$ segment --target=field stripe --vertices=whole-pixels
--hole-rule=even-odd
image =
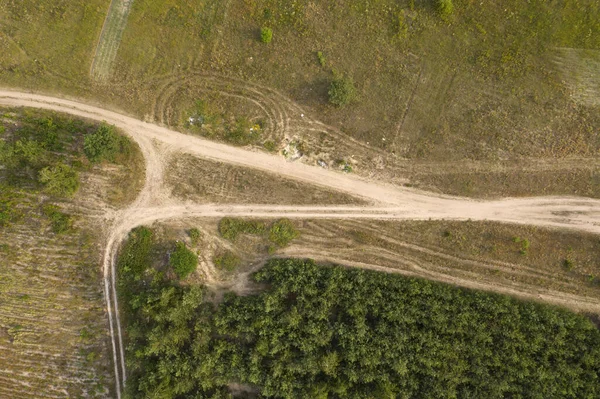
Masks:
[[[100,81],[106,81],[110,76],[112,69],[125,28],[133,0],[112,0],[101,32],[92,63],[90,73],[93,79]]]

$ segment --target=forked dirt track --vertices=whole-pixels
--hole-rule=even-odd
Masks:
[[[481,220],[565,228],[600,234],[600,200],[572,197],[554,197],[514,198],[492,201],[483,201],[439,195],[395,186],[296,162],[286,162],[283,158],[256,151],[232,147],[177,132],[118,113],[75,101],[15,91],[0,91],[0,105],[32,107],[46,109],[113,124],[124,131],[139,145],[146,162],[146,184],[135,202],[123,210],[106,210],[105,222],[106,246],[103,263],[104,287],[114,359],[117,397],[120,398],[121,385],[126,379],[123,347],[115,286],[115,259],[118,246],[132,228],[157,221],[193,217],[220,217],[230,215],[267,218],[283,217],[296,218],[424,220],[428,219]],[[165,164],[172,152],[188,153],[199,157],[261,170],[329,189],[338,190],[369,201],[371,206],[332,206],[232,205],[201,205],[173,200],[163,187]]]

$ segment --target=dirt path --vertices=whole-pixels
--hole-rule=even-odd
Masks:
[[[0,91],[0,105],[21,106],[47,109],[113,124],[125,131],[140,147],[146,161],[146,183],[137,200],[127,208],[116,212],[107,210],[106,219],[107,243],[103,262],[105,295],[113,348],[117,392],[120,399],[121,384],[127,381],[115,283],[115,260],[118,246],[132,228],[145,224],[150,224],[156,221],[192,217],[220,217],[228,215],[268,218],[274,217],[348,219],[393,219],[398,220],[421,219],[486,220],[542,226],[568,228],[600,234],[600,200],[572,197],[542,197],[483,201],[439,195],[370,181],[360,177],[293,162],[287,162],[280,157],[233,147],[180,133],[111,111],[74,101],[20,92]],[[165,161],[168,153],[173,151],[187,153],[204,158],[265,171],[330,189],[338,190],[369,201],[373,206],[317,206],[243,205],[200,205],[178,202],[169,197],[163,186]]]
[[[109,7],[94,55],[90,71],[92,78],[99,81],[103,81],[109,78],[112,67],[117,55],[123,33],[127,24],[127,19],[133,0],[112,0]]]

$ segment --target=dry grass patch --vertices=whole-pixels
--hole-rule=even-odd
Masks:
[[[169,165],[166,180],[167,185],[171,188],[171,193],[176,197],[200,203],[238,203],[273,204],[360,204],[365,202],[351,196],[287,179],[281,178],[276,175],[236,166],[229,165],[217,162],[198,159],[188,155],[176,155]]]

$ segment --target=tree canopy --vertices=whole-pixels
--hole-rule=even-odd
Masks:
[[[149,266],[141,268],[128,266],[132,260],[145,258],[127,255],[139,243],[143,253],[149,254],[138,229],[132,235],[119,262],[119,287],[128,291],[124,298],[127,326],[129,377],[127,386],[129,397],[196,398],[228,398],[227,384],[234,382],[252,386],[265,398],[409,398],[413,397],[480,398],[530,397],[593,398],[600,396],[600,333],[587,318],[562,309],[483,292],[472,291],[430,281],[362,270],[320,266],[310,260],[274,259],[254,275],[254,279],[270,288],[257,295],[240,297],[228,293],[217,307],[202,300],[202,288],[184,287],[166,279],[165,275]]]

